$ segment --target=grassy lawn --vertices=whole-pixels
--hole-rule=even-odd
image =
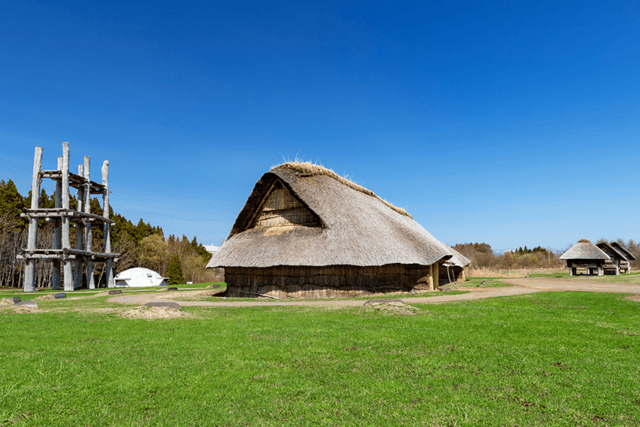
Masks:
[[[116,288],[101,288],[92,290],[82,289],[71,292],[66,292],[63,290],[54,290],[46,289],[35,292],[23,292],[23,290],[18,288],[0,288],[0,299],[14,297],[20,297],[22,301],[37,299],[44,296],[52,296],[59,293],[65,293],[68,298],[75,298],[93,296],[106,293],[111,290],[120,290],[124,293],[131,294],[137,294],[153,292],[165,292],[167,288],[174,287],[179,290],[186,289],[197,289],[202,288],[203,290],[210,285],[218,285],[221,287],[215,290],[226,290],[226,283],[222,282],[209,282],[211,283],[185,284],[157,287],[126,288],[122,287]]]
[[[167,320],[133,320],[120,317],[122,311],[132,309],[108,303],[107,296],[38,301],[41,312],[29,313],[0,308],[0,425],[33,426],[58,425],[214,425],[218,426],[291,425],[356,425],[360,426],[405,425],[451,426],[456,425],[568,425],[639,425],[640,419],[640,305],[617,294],[547,292],[522,296],[433,305],[416,305],[417,315],[392,315],[370,307],[333,309],[297,307],[214,308],[185,307],[186,317]]]

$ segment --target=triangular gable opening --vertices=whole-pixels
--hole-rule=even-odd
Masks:
[[[301,201],[295,196],[278,180],[272,187],[254,218],[249,228],[285,227],[290,226],[321,227],[320,219],[303,205]]]

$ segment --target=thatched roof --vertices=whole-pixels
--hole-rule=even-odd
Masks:
[[[294,162],[287,162],[272,168],[272,170],[289,169],[297,171],[302,175],[321,175],[328,176],[334,179],[350,188],[378,199],[383,203],[400,214],[413,218],[404,209],[397,207],[376,195],[375,193],[339,175],[332,170],[319,165],[307,162],[292,161]]]
[[[596,244],[596,246],[607,254],[610,258],[614,259],[623,260],[627,260],[623,253],[616,248],[614,247],[610,244],[606,242],[600,242]]]
[[[579,259],[596,260],[606,260],[611,258],[593,243],[586,239],[582,239],[575,245],[562,255],[561,255],[560,259],[565,260]]]
[[[401,264],[430,265],[453,257],[452,250],[437,240],[406,213],[384,201],[373,193],[317,165],[294,163],[286,163],[271,169],[260,178],[238,216],[227,240],[208,264],[207,268],[224,267],[319,266],[342,265],[365,266],[378,266],[390,264]]]
[[[470,264],[471,261],[460,253],[451,247],[443,243],[451,252],[454,256],[449,260],[446,262],[451,266],[464,267]]]
[[[616,249],[619,253],[623,254],[625,258],[629,261],[635,260],[636,258],[635,256],[628,251],[617,242],[611,242],[610,245]]]

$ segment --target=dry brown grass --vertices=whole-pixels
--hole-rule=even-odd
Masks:
[[[288,162],[272,167],[272,170],[283,169],[293,169],[303,174],[328,176],[349,187],[350,188],[378,199],[393,210],[405,216],[412,217],[406,210],[395,206],[389,202],[377,196],[374,192],[354,183],[348,179],[339,175],[332,170],[324,167],[320,165],[309,162],[302,162],[298,160],[293,160],[295,161]]]
[[[563,270],[555,268],[547,269],[536,268],[530,269],[525,268],[519,269],[494,269],[483,267],[479,268],[471,268],[466,272],[466,276],[471,277],[494,277],[517,278],[523,278],[533,273],[551,273]]]
[[[375,303],[368,304],[362,308],[362,311],[372,313],[378,313],[383,315],[406,316],[412,316],[420,313],[421,310],[417,308],[403,303],[397,302]]]
[[[120,314],[120,317],[131,319],[157,320],[162,319],[171,319],[175,318],[188,317],[188,315],[181,310],[172,309],[164,307],[137,307],[137,308],[125,311]]]
[[[37,308],[26,305],[15,305],[11,300],[3,298],[4,299],[0,299],[0,311],[8,310],[16,312],[29,313],[42,311]]]

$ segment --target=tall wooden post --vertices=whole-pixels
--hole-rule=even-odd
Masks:
[[[81,257],[77,257],[75,263],[74,286],[74,290],[82,287],[82,269],[83,263]],[[76,249],[83,250],[84,230],[83,222],[79,221],[75,224],[76,232]],[[83,212],[84,194],[84,186],[77,189],[77,212]],[[78,165],[78,176],[84,176],[84,170],[83,165]]]
[[[431,290],[438,290],[439,288],[439,269],[440,265],[437,262],[433,264],[433,273],[432,277],[433,281],[433,289]]]
[[[434,269],[434,265],[430,265],[429,268],[429,274],[430,274],[428,286],[430,291],[434,290]]]
[[[62,209],[69,210],[70,206],[69,181],[69,146],[68,142],[63,142],[63,153],[62,176]],[[67,291],[73,291],[74,287],[72,264],[71,260],[66,257],[63,261],[63,268],[64,290]],[[66,214],[62,216],[62,249],[71,249],[70,238],[70,217]]]
[[[102,183],[104,187],[103,200],[103,216],[108,220],[110,216],[108,175],[109,176],[109,161],[104,161],[102,169]],[[113,259],[109,257],[106,261],[106,271],[105,269],[106,277],[107,287],[112,289],[115,285],[113,274]],[[106,221],[104,224],[104,253],[111,254],[110,231],[110,222]]]
[[[40,173],[41,169],[43,151],[42,147],[36,147],[35,151],[33,172],[32,179],[31,209],[38,209],[39,205],[39,201],[41,181]],[[35,292],[35,258],[27,258],[25,267],[24,282],[24,292]],[[38,218],[32,216],[29,220],[29,226],[27,248],[28,251],[32,251],[36,249],[37,245]],[[27,252],[27,256],[29,256],[30,252]]]
[[[52,290],[60,290],[60,272],[61,264],[59,260],[54,260],[52,264]],[[56,220],[54,227],[54,238],[53,249],[61,249],[61,222]],[[55,191],[55,208],[60,209],[62,204],[61,199],[61,181],[56,180]],[[63,158],[58,156],[57,170],[61,172],[62,168]]]
[[[85,180],[84,189],[84,213],[90,213],[90,156],[84,156],[84,176]],[[90,258],[86,261],[86,271],[87,289],[95,289],[95,283],[93,273],[93,264]],[[92,223],[88,221],[86,224],[85,231],[86,243],[85,241],[86,249],[84,250],[91,252],[92,250]]]

